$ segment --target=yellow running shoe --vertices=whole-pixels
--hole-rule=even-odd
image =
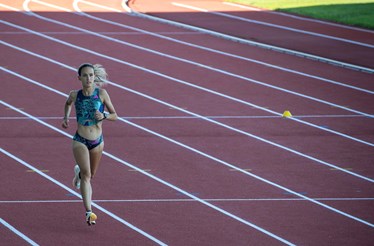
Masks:
[[[96,213],[95,215],[92,211],[88,211],[87,213],[86,211],[86,222],[87,222],[89,226],[97,224],[96,223],[97,218]]]

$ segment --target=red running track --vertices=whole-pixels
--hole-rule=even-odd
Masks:
[[[90,16],[75,15],[38,2],[32,2],[27,6],[43,19],[10,10],[9,6],[22,10],[22,1],[7,1],[1,7],[1,42],[2,58],[1,125],[3,130],[1,149],[2,180],[0,208],[2,221],[2,234],[9,245],[27,244],[14,232],[17,230],[39,245],[80,245],[84,242],[93,245],[280,245],[284,244],[309,245],[370,245],[373,232],[373,134],[372,75],[238,43],[121,13],[117,13],[84,3],[77,5]],[[73,160],[70,148],[70,140],[60,128],[60,118],[66,93],[78,87],[74,68],[86,61],[101,63],[108,68],[112,84],[107,88],[122,120],[105,124],[105,152],[99,172],[93,183],[98,226],[88,227],[84,224],[82,203],[71,189]],[[102,1],[90,1],[121,10],[120,1],[114,1],[109,5]],[[73,10],[72,3],[50,1],[49,3]],[[294,114],[293,118],[285,119],[280,116],[286,108]],[[73,134],[74,124],[66,133]],[[29,164],[41,173],[31,171]],[[216,53],[203,47],[221,51]],[[95,31],[96,37],[88,34]]]
[[[374,31],[368,30],[327,22],[323,22],[308,18],[254,8],[253,7],[230,3],[218,0],[179,0],[175,1],[167,0],[156,1],[148,0],[130,0],[129,4],[135,11],[175,22],[189,25],[231,36],[237,38],[274,46],[278,49],[279,48],[319,57],[313,59],[325,58],[333,61],[337,63],[346,63],[366,68],[373,72],[374,42]]]

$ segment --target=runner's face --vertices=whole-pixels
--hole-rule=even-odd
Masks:
[[[94,72],[93,68],[89,67],[84,67],[81,71],[81,75],[79,76],[78,77],[81,82],[82,82],[82,86],[88,88],[86,87],[90,87],[94,85]]]

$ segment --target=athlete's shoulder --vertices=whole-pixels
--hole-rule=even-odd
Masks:
[[[79,90],[71,90],[69,93],[68,99],[67,99],[70,103],[75,101],[77,97],[77,95]]]
[[[69,98],[70,97],[76,98],[78,94],[78,92],[81,90],[71,90],[69,94]]]
[[[108,94],[107,90],[102,88],[98,88],[100,96],[107,96]]]

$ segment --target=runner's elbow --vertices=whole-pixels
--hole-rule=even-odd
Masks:
[[[118,118],[117,114],[115,113],[113,113],[111,119],[112,121],[116,121]]]

